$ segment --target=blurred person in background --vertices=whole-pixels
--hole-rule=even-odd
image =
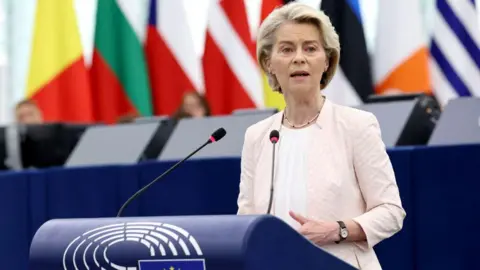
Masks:
[[[197,118],[210,116],[210,108],[208,103],[204,96],[196,91],[192,91],[185,93],[182,99],[182,103],[176,112],[173,117],[174,119],[179,120],[183,118]]]
[[[43,122],[43,118],[42,113],[40,109],[34,101],[29,99],[26,99],[21,101],[16,105],[15,112],[16,122],[20,124],[42,124]]]
[[[135,122],[135,120],[140,116],[136,113],[130,113],[123,115],[118,118],[116,123],[119,124],[126,124]]]
[[[375,116],[371,113],[336,104],[325,97],[322,93],[332,79],[339,64],[340,50],[339,38],[330,20],[323,12],[296,2],[275,9],[264,21],[259,29],[257,43],[257,59],[264,72],[268,75],[271,88],[283,94],[286,105],[284,110],[251,126],[246,130],[241,159],[240,191],[238,198],[238,214],[272,214],[284,221],[317,246],[358,269],[369,270],[380,270],[381,266],[373,248],[376,244],[400,231],[406,214],[403,209],[393,168],[382,139],[379,124]],[[272,130],[279,130],[279,142],[273,146],[269,138]],[[272,165],[272,146],[276,149],[276,163]],[[274,186],[273,199],[270,201],[270,185]],[[272,181],[272,166],[275,170]]]

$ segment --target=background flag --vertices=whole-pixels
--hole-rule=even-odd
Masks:
[[[432,79],[434,92],[439,102],[444,105],[451,99],[461,96],[480,96],[480,34],[479,23],[477,18],[476,5],[474,0],[459,0],[455,1],[437,0],[433,34],[430,46]]]
[[[205,87],[206,95],[211,107],[212,114],[229,114],[236,109],[253,108],[260,108],[264,107],[262,78],[256,61],[255,52],[255,44],[251,38],[247,17],[246,9],[244,1],[218,0],[213,0],[209,10],[207,32],[205,44],[205,49],[202,61],[205,78]]]
[[[266,74],[262,71],[263,90],[265,105],[266,107],[275,108],[282,111],[285,107],[285,103],[283,95],[277,92],[274,92],[270,86]],[[260,22],[263,22],[266,17],[276,8],[290,1],[286,0],[285,1],[279,0],[263,0],[261,7],[261,13],[260,11],[261,17]]]
[[[192,90],[203,91],[203,80],[200,61],[197,60],[193,45],[193,39],[188,25],[184,7],[182,1],[176,0],[151,0],[147,37],[145,49],[148,61],[154,109],[155,115],[170,115],[175,112],[182,102],[182,98],[184,93]]]
[[[428,63],[428,50],[426,44],[422,26],[422,17],[419,0],[390,0],[388,1],[379,1],[379,10],[374,58],[374,65],[375,91],[379,94],[386,93],[390,91],[411,92],[420,92],[431,93],[431,88]]]
[[[359,105],[366,101],[367,97],[374,93],[369,55],[368,54],[364,32],[361,20],[361,15],[358,0],[322,0],[320,7],[329,17],[339,36],[341,46],[340,57],[340,66],[329,86],[324,90],[327,97],[340,104],[351,106]]]
[[[142,5],[142,1],[130,1],[127,6],[121,5],[115,0],[98,0],[95,34],[95,41],[91,72],[92,82],[95,95],[95,108],[97,119],[107,123],[115,122],[118,118],[127,114],[137,114],[143,116],[148,116],[152,115],[151,93],[144,54],[139,34],[133,29],[131,20],[126,17],[129,11],[125,8],[134,9],[136,5]]]
[[[53,0],[43,0],[37,2],[33,41],[27,86],[27,97],[36,101],[43,113],[44,121],[89,122],[93,120],[92,102],[87,70],[85,66],[80,38],[72,0],[57,1]]]

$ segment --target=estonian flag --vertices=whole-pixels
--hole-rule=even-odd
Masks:
[[[374,94],[374,89],[369,55],[368,54],[364,31],[361,20],[360,6],[358,0],[321,0],[320,9],[329,17],[339,36],[341,49],[340,54],[340,67],[329,86],[325,89],[325,93],[328,98],[340,104],[351,106],[355,106],[360,105],[365,102],[370,95]]]

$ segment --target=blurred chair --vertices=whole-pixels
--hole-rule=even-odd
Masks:
[[[0,139],[0,148],[3,149],[4,153],[0,155],[1,161],[3,161],[3,165],[0,161],[0,168],[5,169],[19,170],[23,169],[22,156],[22,145],[20,133],[23,133],[25,128],[21,125],[12,124],[2,128]]]
[[[240,157],[244,139],[245,132],[248,127],[253,124],[272,115],[273,111],[266,111],[261,113],[236,115],[211,117],[205,118],[188,118],[180,120],[176,128],[159,157],[159,160],[179,160],[183,158],[202,144],[207,141],[212,132],[221,127],[225,128],[227,132],[226,136],[220,141],[203,149],[191,158],[193,159],[229,157]]]
[[[113,125],[92,127],[87,130],[69,157],[66,163],[66,167],[101,165],[130,164],[135,164],[141,161],[151,159],[156,159],[164,146],[175,127],[175,123],[173,120],[165,119],[153,121],[126,123],[118,125]]]
[[[15,170],[20,170],[24,168],[45,168],[59,166],[63,166],[66,160],[84,132],[88,125],[71,124],[63,123],[46,123],[42,124],[14,124],[3,127],[0,127],[0,170],[4,170],[8,169]]]
[[[429,96],[424,94],[418,95],[402,95],[378,96],[370,98],[369,103],[360,106],[357,108],[373,113],[377,118],[381,128],[382,134],[382,138],[387,147],[414,145],[426,145],[434,129],[436,122],[440,116],[440,109],[436,100]]]
[[[87,124],[50,123],[46,124],[32,125],[22,125],[18,126],[21,146],[21,159],[23,168],[45,168],[59,166],[63,166],[71,153],[84,133],[91,125]]]
[[[0,171],[3,170],[8,170],[9,168],[7,158],[7,151],[6,144],[7,146],[6,139],[6,127],[2,126],[0,128]]]
[[[449,101],[445,107],[433,133],[427,145],[447,145],[470,144],[480,143],[480,98],[476,97],[461,97]]]
[[[170,119],[168,118],[170,117],[166,115],[163,115],[159,116],[143,117],[139,117],[135,118],[133,122],[138,123],[149,123],[162,121]]]
[[[261,109],[253,108],[249,108],[247,109],[239,109],[232,112],[232,115],[248,115],[259,114],[263,114],[267,113],[274,114],[278,112],[279,111],[275,108],[265,108]]]

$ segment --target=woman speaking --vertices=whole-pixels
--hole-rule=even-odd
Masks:
[[[269,208],[272,162],[272,145],[269,139],[271,130],[279,130],[280,136],[276,149],[274,184],[275,188],[271,213],[287,223],[319,247],[359,269],[382,269],[373,248],[376,244],[400,231],[406,214],[402,206],[392,166],[384,145],[377,118],[371,113],[335,104],[322,95],[322,90],[329,84],[338,66],[340,54],[339,39],[328,17],[320,11],[299,3],[291,3],[276,9],[265,19],[259,30],[257,44],[257,58],[262,68],[268,75],[271,88],[283,94],[286,104],[284,110],[249,127],[246,131],[242,154],[240,191],[238,199],[238,214],[265,214]]]

